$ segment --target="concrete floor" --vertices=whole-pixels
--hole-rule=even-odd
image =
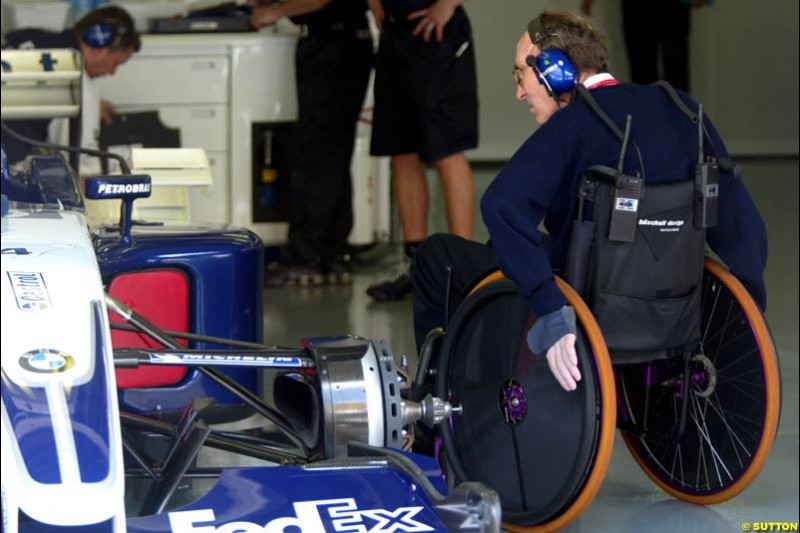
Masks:
[[[748,186],[766,220],[770,242],[770,257],[766,275],[769,298],[767,317],[778,347],[783,381],[783,405],[778,435],[770,458],[760,475],[746,491],[732,501],[710,507],[702,507],[675,500],[655,486],[636,465],[618,436],[609,471],[596,499],[582,517],[568,527],[567,531],[661,532],[674,531],[728,532],[742,530],[744,522],[793,522],[796,530],[798,518],[798,454],[798,268],[798,158],[777,159],[751,159],[742,161]],[[415,359],[410,300],[376,304],[364,293],[367,286],[387,276],[390,256],[380,261],[358,267],[354,286],[265,290],[265,341],[276,344],[298,345],[300,338],[327,335],[352,334],[389,341],[396,358],[405,353]],[[475,174],[478,193],[482,192],[498,170],[490,165],[476,167]],[[444,230],[444,216],[439,209],[432,213],[430,226],[437,230]],[[431,206],[441,205],[440,190],[433,186]],[[476,239],[486,238],[486,228],[477,222]]]

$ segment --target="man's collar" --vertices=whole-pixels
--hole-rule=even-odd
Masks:
[[[599,73],[588,77],[581,83],[588,89],[592,89],[600,86],[613,85],[619,82],[609,73]]]

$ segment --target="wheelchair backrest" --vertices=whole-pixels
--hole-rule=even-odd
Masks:
[[[635,234],[631,243],[611,240],[608,232],[614,207],[614,186],[604,183],[598,184],[593,217],[595,232],[585,296],[597,319],[615,363],[638,361],[666,356],[694,346],[700,339],[701,286],[705,248],[705,231],[694,225],[694,184],[692,180],[661,185],[649,186],[639,205]]]
[[[697,176],[677,176],[675,182],[648,186],[640,176],[626,176],[621,168],[629,138],[631,116],[624,133],[605,113],[586,90],[580,90],[590,107],[621,141],[622,147],[618,168],[593,167],[586,172],[578,189],[579,207],[567,260],[567,279],[576,286],[593,311],[615,363],[635,362],[671,356],[693,348],[700,340],[701,289],[705,251],[705,228],[709,226],[707,197],[698,193]],[[702,141],[704,134],[702,116],[692,114],[669,85],[661,84],[674,103],[689,119],[698,124],[699,144],[697,175],[716,172],[716,161],[703,161]],[[590,219],[583,221],[584,202],[591,201]],[[712,205],[716,216],[716,188]]]

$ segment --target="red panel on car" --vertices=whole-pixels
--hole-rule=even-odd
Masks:
[[[109,288],[110,295],[136,311],[149,321],[165,330],[187,332],[189,325],[189,291],[188,280],[181,271],[169,269],[163,269],[121,274],[113,279]],[[121,389],[172,385],[178,382],[185,376],[187,369],[183,366],[152,366],[144,365],[136,369],[116,369],[117,387]],[[145,335],[117,330],[112,330],[111,335],[113,348],[163,348],[160,344]],[[125,323],[120,316],[110,311],[109,315],[112,322]]]

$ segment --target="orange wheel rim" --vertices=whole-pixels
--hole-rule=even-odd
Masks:
[[[530,526],[526,526],[504,523],[503,527],[510,531],[522,533],[543,533],[559,530],[578,518],[592,502],[598,491],[607,472],[613,447],[616,424],[616,399],[615,384],[611,362],[605,342],[597,323],[583,300],[563,279],[556,277],[556,283],[566,298],[569,305],[573,307],[592,348],[598,373],[602,417],[597,447],[592,468],[580,494],[559,516],[546,523]],[[504,274],[498,270],[486,276],[469,292],[468,297],[486,285],[505,279]]]

